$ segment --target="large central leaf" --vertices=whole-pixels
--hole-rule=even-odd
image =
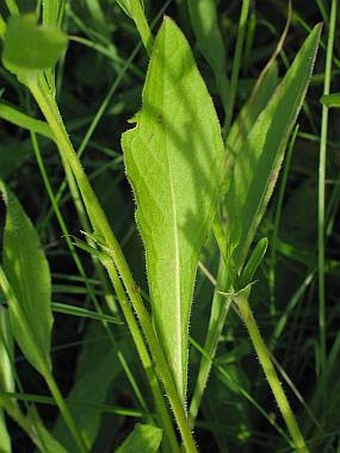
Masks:
[[[148,281],[155,326],[174,374],[178,389],[184,400],[186,391],[188,348],[188,330],[190,310],[199,254],[208,234],[215,213],[219,192],[222,172],[223,144],[219,122],[211,99],[203,80],[198,71],[189,46],[185,38],[174,22],[166,17],[156,38],[143,93],[143,107],[136,117],[136,127],[123,135],[123,144],[127,174],[134,190],[137,206],[136,218],[145,246]]]

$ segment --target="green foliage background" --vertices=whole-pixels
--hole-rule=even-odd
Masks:
[[[339,303],[339,204],[340,198],[339,111],[331,108],[326,125],[328,129],[324,227],[326,232],[324,268],[319,260],[318,207],[323,111],[319,100],[324,93],[325,66],[331,2],[321,1],[294,2],[290,27],[275,65],[267,76],[264,98],[269,98],[278,79],[284,75],[310,30],[320,21],[324,22],[320,49],[309,88],[274,191],[255,238],[268,237],[269,245],[264,259],[255,274],[250,303],[265,340],[278,365],[279,375],[311,451],[336,452],[340,447],[340,366]],[[54,323],[51,348],[54,376],[62,393],[68,396],[70,410],[93,452],[114,451],[139,422],[148,423],[153,409],[149,387],[130,335],[118,309],[113,315],[105,306],[115,307],[115,298],[107,277],[100,272],[98,264],[103,258],[93,247],[102,238],[92,237],[87,245],[79,230],[83,228],[65,183],[65,175],[50,131],[30,93],[1,65],[0,144],[0,177],[17,196],[35,227],[50,267]],[[142,23],[136,24],[125,12],[137,2],[95,1],[66,1],[62,26],[69,36],[68,50],[58,63],[55,83],[48,69],[45,76],[53,88],[68,132],[126,257],[141,293],[149,305],[143,246],[134,218],[134,197],[125,172],[121,143],[121,135],[132,126],[128,122],[142,106],[142,92],[149,62],[148,52],[142,47],[140,35],[151,45]],[[145,12],[155,36],[164,14],[169,15],[185,34],[214,103],[224,134],[245,106],[262,70],[274,53],[285,25],[288,5],[283,1],[251,2],[244,30],[244,46],[238,50],[242,13],[247,2],[213,2],[199,2],[144,0]],[[217,450],[223,452],[289,451],[283,422],[245,330],[236,312],[229,310],[196,424],[195,433],[201,451]],[[51,397],[45,382],[26,360],[19,349],[15,349],[16,398],[6,399],[24,405],[35,401],[38,412],[30,406],[29,413],[43,442],[52,445],[54,451],[77,451],[77,447]],[[204,269],[216,278],[219,271],[218,250],[212,236],[205,245],[201,258],[202,266],[197,276],[190,326],[191,341],[188,388],[189,401],[193,391],[209,320],[213,287]],[[34,451],[33,443],[20,427],[6,418],[13,451]],[[332,56],[331,92],[339,91],[339,29],[337,25]],[[68,242],[52,209],[45,178],[46,174],[58,201],[62,219],[70,236]],[[205,24],[199,22],[194,14],[199,3],[205,7],[206,18],[212,25],[211,41],[201,39]],[[58,24],[59,2],[46,2],[45,23]],[[34,11],[41,2],[17,1],[21,13]],[[0,12],[6,21],[15,2],[1,1]],[[0,434],[5,451],[10,451],[8,436],[1,422]],[[235,195],[233,203],[220,217],[236,212],[239,198]],[[0,203],[1,233],[5,224],[5,203]],[[154,442],[153,452],[161,440],[158,431],[150,432]],[[325,275],[326,291],[320,294],[320,272]],[[15,390],[11,381],[6,388],[2,387],[0,397]],[[287,121],[274,109],[278,126]],[[5,308],[8,299],[2,290],[0,300]],[[320,299],[324,297],[325,313],[320,312]],[[43,69],[51,64],[40,59]],[[6,323],[1,307],[1,326]],[[1,260],[6,271],[5,250]],[[53,445],[51,434],[61,443]],[[46,366],[36,368],[44,375]],[[237,192],[237,180],[231,190]],[[327,324],[320,327],[324,315]],[[241,263],[245,257],[238,251]],[[31,135],[26,128],[40,135]],[[7,356],[0,348],[0,357]],[[5,364],[5,371],[14,367]]]

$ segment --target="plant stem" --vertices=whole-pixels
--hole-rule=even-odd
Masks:
[[[72,241],[68,230],[63,218],[56,199],[55,198],[42,157],[37,139],[35,133],[31,133],[31,139],[36,159],[45,187],[47,193],[50,199],[53,209],[66,242],[69,248],[72,257],[80,275],[84,280],[87,292],[98,313],[103,313],[100,304],[92,287],[88,281],[86,273]],[[132,373],[127,363],[123,354],[116,343],[112,333],[105,322],[103,320],[103,326],[113,346],[117,352],[118,359],[127,377],[139,403],[145,412],[148,411],[145,399],[139,387],[133,378]],[[99,272],[105,272],[100,264],[97,260],[93,258],[93,263],[99,279],[104,287],[105,288],[106,283],[105,275],[103,275]],[[110,307],[111,301],[111,295],[105,295],[105,301],[109,307],[114,311],[112,306]]]
[[[232,71],[230,83],[230,92],[228,98],[229,101],[227,107],[226,112],[225,129],[227,133],[230,127],[233,113],[234,109],[237,87],[238,79],[240,70],[243,44],[244,43],[246,26],[250,5],[250,0],[243,0],[242,5],[238,28],[236,45],[234,58],[233,61]]]
[[[247,298],[241,291],[238,295],[233,297],[236,303],[243,321],[246,326],[259,360],[277,403],[292,439],[295,450],[300,453],[305,453],[309,451],[307,447],[289,403],[282,386],[279,380],[268,350],[263,340]]]
[[[318,190],[318,272],[319,294],[319,321],[320,343],[320,374],[324,371],[327,353],[326,348],[326,335],[325,290],[325,196],[327,149],[328,121],[328,107],[323,104],[322,109],[321,131],[320,138]],[[329,94],[332,74],[332,63],[334,42],[338,0],[333,0],[331,8],[326,58],[325,77],[323,95]]]
[[[218,344],[230,305],[230,300],[226,300],[219,292],[215,291],[213,299],[208,329],[204,347],[205,355],[202,355],[197,379],[190,406],[189,411],[189,423],[193,428],[198,412],[199,408],[208,379],[211,368],[213,363],[212,360],[215,356]],[[228,278],[228,273],[226,267],[222,258],[220,258],[219,270],[218,271],[217,282],[215,282],[215,287],[227,287],[226,283]]]
[[[158,381],[153,371],[152,364],[149,354],[146,348],[138,325],[130,305],[126,299],[126,295],[115,266],[110,258],[103,264],[107,270],[110,278],[114,287],[124,316],[128,325],[148,379],[148,381],[154,396],[155,402],[160,419],[171,452],[179,451],[179,447],[177,441],[173,428],[172,422],[168,412],[167,407],[160,389]]]
[[[136,312],[156,365],[156,370],[163,383],[185,445],[187,452],[197,452],[196,447],[179,394],[173,381],[169,367],[155,333],[148,313],[145,307],[137,286],[133,278],[128,265],[120,247],[94,191],[70,141],[57,106],[54,99],[50,96],[42,78],[38,76],[33,76],[25,81],[45,117],[54,135],[63,163],[71,168],[82,196],[90,220],[95,231],[110,252],[116,268],[123,282],[129,297]]]
[[[147,51],[150,57],[153,45],[153,37],[149,26],[140,0],[131,0],[130,2],[131,14],[141,38],[144,46]]]
[[[82,436],[72,416],[56,383],[52,374],[47,370],[46,370],[43,376],[60,411],[77,445],[79,452],[83,453],[87,453],[89,450],[86,445]]]

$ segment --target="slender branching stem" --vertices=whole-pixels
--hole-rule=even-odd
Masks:
[[[187,452],[197,452],[193,437],[182,402],[172,378],[170,370],[159,342],[154,331],[150,318],[122,251],[109,223],[68,136],[59,111],[54,99],[49,93],[41,77],[33,75],[25,81],[45,117],[52,131],[64,164],[70,167],[80,190],[89,219],[95,232],[110,252],[115,266],[124,284],[127,293],[140,322],[143,331],[150,348],[153,358],[156,364],[156,370],[164,386]]]
[[[309,451],[300,430],[293,412],[282,386],[279,380],[271,358],[269,350],[265,344],[258,327],[246,295],[241,292],[234,296],[235,301],[239,310],[240,315],[247,329],[255,350],[258,356],[259,360],[269,384],[292,439],[293,446],[298,453],[305,453]]]

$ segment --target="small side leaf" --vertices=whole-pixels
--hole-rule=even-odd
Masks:
[[[323,105],[330,107],[340,107],[340,93],[334,93],[327,95],[323,95],[320,100]]]
[[[137,424],[132,432],[124,442],[116,451],[116,453],[134,453],[138,451],[138,453],[157,453],[162,439],[162,430],[158,427],[151,425],[147,425]]]
[[[43,24],[47,26],[54,26],[58,27],[61,23],[63,18],[66,0],[42,0],[43,8]]]
[[[250,284],[257,269],[261,263],[265,255],[268,245],[268,240],[266,237],[260,239],[256,245],[250,257],[245,266],[240,278],[240,288]]]
[[[48,124],[44,121],[39,120],[32,117],[22,112],[18,109],[6,103],[2,102],[0,104],[0,118],[18,126],[18,127],[26,129],[32,132],[37,133],[46,137],[53,140],[53,135],[51,130]],[[1,157],[1,150],[0,152],[0,159]]]
[[[10,453],[12,452],[11,443],[11,439],[7,429],[6,422],[3,411],[0,406],[0,452],[3,453]]]
[[[220,192],[224,153],[221,131],[216,112],[203,80],[197,69],[191,50],[183,34],[172,20],[166,18],[156,38],[143,92],[143,109],[137,114],[137,126],[124,134],[122,142],[127,174],[134,190],[137,204],[136,218],[145,245],[147,273],[155,326],[173,373],[180,394],[185,400],[187,377],[189,319],[199,255],[209,233],[215,213]]]
[[[11,16],[7,25],[4,42],[4,48],[2,57],[4,66],[10,71],[18,76],[24,75],[28,72],[36,70],[44,70],[52,67],[66,50],[67,42],[67,37],[61,30],[57,28],[37,25],[36,16],[33,14],[18,16]]]
[[[31,364],[42,374],[51,368],[50,355],[51,332],[53,320],[51,308],[51,286],[49,266],[40,244],[38,236],[30,220],[25,213],[19,202],[11,191],[0,180],[0,191],[2,192],[7,209],[3,241],[3,272],[1,272],[1,285],[9,306],[10,319],[14,336],[22,351]]]
[[[67,453],[67,451],[52,435],[45,427],[35,406],[31,406],[27,414],[27,418],[31,424],[34,428],[36,435],[37,445],[41,451],[48,453]]]
[[[237,269],[241,269],[258,225],[263,215],[277,179],[285,148],[303,101],[310,80],[320,36],[321,26],[317,25],[312,31],[306,40],[266,108],[262,111],[247,138],[240,152],[235,164],[231,185],[226,198],[226,206],[228,225],[227,233],[231,247],[236,247],[233,254],[233,258]]]
[[[136,4],[136,0],[116,0],[116,1],[121,8],[128,16],[132,18],[133,16],[133,5]],[[145,9],[144,2],[144,0],[137,0],[137,3],[141,3],[140,4],[143,10]]]
[[[0,373],[0,390],[4,392],[14,392],[15,385],[14,384],[13,366],[14,356],[14,344],[10,324],[8,313],[8,310],[0,306]]]

